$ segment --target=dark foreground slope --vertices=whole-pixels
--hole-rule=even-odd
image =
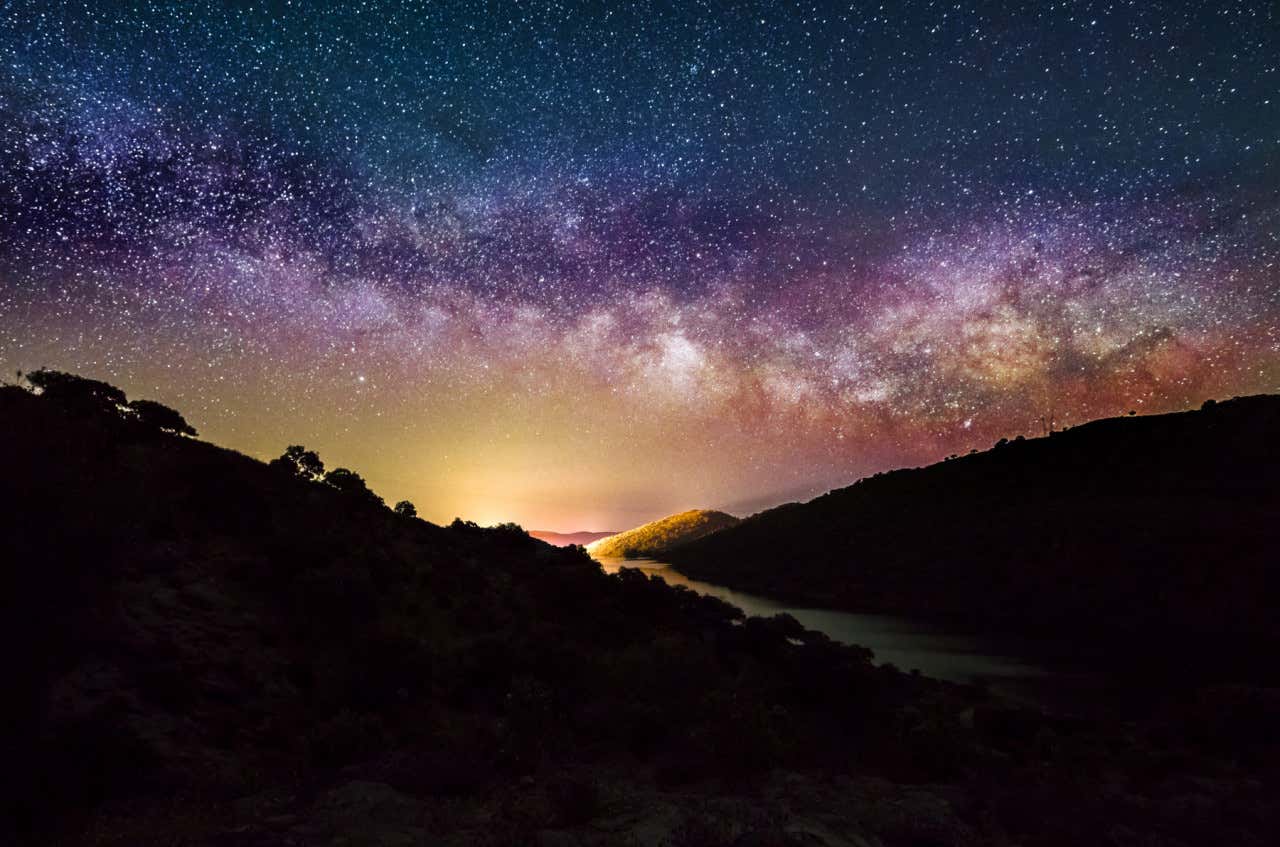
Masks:
[[[1280,396],[1255,396],[1220,403],[1187,413],[1100,420],[1043,438],[1005,443],[992,450],[922,468],[885,473],[813,500],[763,512],[735,527],[667,553],[667,558],[692,577],[817,604],[948,618],[980,631],[1002,630],[1070,637],[1070,642],[1099,641],[1120,652],[1132,649],[1184,659],[1177,647],[1230,644],[1251,661],[1271,653],[1280,628],[1275,610],[1280,587]]]
[[[90,826],[99,808],[120,809],[115,827],[147,820],[182,797],[211,803],[213,821],[194,820],[184,839],[223,824],[224,804],[276,789],[292,796],[360,778],[420,796],[489,797],[529,775],[596,763],[675,782],[743,776],[781,763],[836,769],[858,748],[863,768],[878,757],[891,769],[911,764],[879,736],[895,712],[936,687],[870,666],[866,651],[839,647],[788,622],[742,624],[734,608],[632,573],[607,577],[580,549],[557,550],[513,529],[485,530],[461,522],[444,529],[199,441],[161,432],[103,410],[68,407],[17,388],[0,388],[0,440],[7,456],[0,478],[4,551],[0,590],[0,654],[6,674],[1,732],[5,765],[0,824],[36,833]],[[570,785],[528,815],[500,812],[493,827],[550,826],[593,814],[589,787]]]
[[[70,409],[15,388],[0,388],[4,556],[0,561],[0,664],[6,677],[0,725],[0,843],[151,845],[400,844],[908,844],[1275,843],[1275,697],[1260,689],[1202,692],[1143,724],[1122,726],[1044,716],[983,694],[872,667],[865,651],[837,646],[785,619],[741,621],[732,608],[627,571],[608,577],[578,550],[557,550],[508,529],[441,528],[208,444],[161,432],[103,410]]]

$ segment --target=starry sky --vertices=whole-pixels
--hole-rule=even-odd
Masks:
[[[412,499],[428,520],[508,521],[550,530],[621,529],[692,506],[743,513],[819,492],[886,468],[932,461],[1010,436],[1114,414],[1182,409],[1212,397],[1280,390],[1280,10],[1274,2],[834,3],[72,2],[12,0],[0,6],[0,366],[71,369],[180,408],[208,439],[266,459],[299,442],[360,473],[388,500]]]

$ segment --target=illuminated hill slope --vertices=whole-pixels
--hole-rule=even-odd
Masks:
[[[601,557],[633,558],[657,556],[674,546],[690,542],[739,523],[739,519],[726,513],[712,510],[690,510],[663,518],[589,544],[586,549],[594,556]]]

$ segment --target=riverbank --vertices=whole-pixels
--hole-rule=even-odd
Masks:
[[[1077,645],[998,634],[984,634],[904,615],[871,614],[832,608],[818,608],[778,597],[768,597],[688,577],[675,565],[653,558],[594,557],[607,574],[629,567],[735,606],[748,615],[766,617],[784,614],[840,643],[872,650],[876,663],[952,683],[979,687],[1009,701],[1065,715],[1100,717],[1125,716],[1140,719],[1153,713],[1172,695],[1188,687],[1167,674],[1154,674],[1149,669],[1117,666],[1114,658],[1097,662],[1093,653],[1073,648]]]

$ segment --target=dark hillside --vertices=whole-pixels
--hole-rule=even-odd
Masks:
[[[866,651],[836,646],[787,622],[741,624],[738,610],[631,572],[607,577],[580,549],[555,549],[513,528],[486,530],[461,522],[445,529],[212,445],[162,431],[112,412],[112,403],[76,404],[0,387],[0,440],[8,447],[0,487],[5,552],[0,577],[0,653],[5,669],[3,819],[30,833],[58,824],[74,828],[92,808],[159,795],[230,799],[280,784],[315,786],[360,775],[430,796],[479,795],[542,769],[602,761],[679,781],[742,776],[783,762],[828,766],[861,747],[865,766],[895,708],[935,687],[870,665]]]
[[[1046,715],[986,694],[872,667],[867,651],[833,644],[786,617],[744,620],[732,607],[627,570],[609,577],[579,549],[553,549],[511,526],[488,530],[460,521],[445,529],[388,509],[348,470],[339,488],[294,473],[321,463],[300,446],[272,466],[177,434],[193,428],[150,406],[135,414],[111,393],[89,398],[1,387],[3,557],[0,561],[0,657],[6,680],[0,724],[0,842],[109,845],[442,844],[694,845],[867,843],[905,845],[1275,843],[1275,695],[1262,689],[1204,691],[1138,726]]]
[[[1280,397],[1258,396],[1231,400],[1186,413],[1100,420],[1043,438],[1002,443],[992,450],[920,468],[877,475],[813,500],[759,513],[738,526],[668,552],[665,557],[691,577],[816,604],[949,618],[977,631],[1002,630],[1067,638],[1072,650],[1088,642],[1104,643],[1113,654],[1167,655],[1180,664],[1179,649],[1230,649],[1247,666],[1273,649],[1280,629],[1274,612],[1280,591]]]

